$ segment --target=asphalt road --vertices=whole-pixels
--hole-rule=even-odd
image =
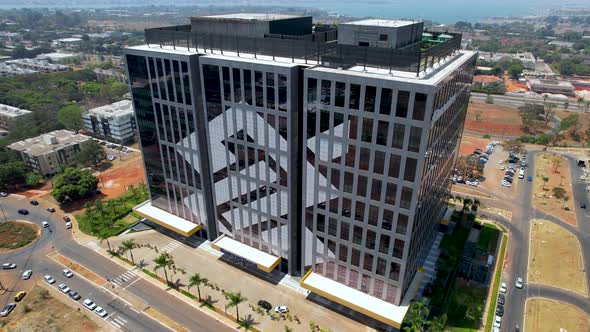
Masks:
[[[41,238],[34,244],[27,248],[0,255],[0,263],[10,262],[18,265],[16,269],[7,273],[15,273],[15,278],[8,278],[4,285],[10,291],[5,295],[0,297],[0,306],[12,302],[12,294],[24,289],[29,289],[37,280],[41,280],[46,273],[52,275],[57,281],[51,286],[56,287],[63,282],[81,295],[82,299],[78,301],[80,307],[86,310],[80,303],[88,297],[108,312],[106,319],[114,328],[123,331],[164,331],[171,330],[141,311],[150,306],[191,331],[231,331],[229,327],[223,324],[139,277],[132,271],[128,270],[90,249],[80,245],[72,239],[71,230],[65,229],[65,222],[55,214],[47,212],[43,206],[34,206],[29,204],[29,200],[12,195],[5,198],[0,198],[0,203],[8,220],[20,219],[36,223],[42,230]],[[111,283],[101,287],[77,275],[71,278],[67,278],[61,274],[62,266],[46,255],[55,251],[84,266],[103,278],[115,279]],[[137,308],[110,291],[109,286],[127,291],[144,303],[144,308]],[[20,279],[20,275],[27,269],[33,270],[33,277],[27,281]],[[47,220],[50,224],[51,232],[41,227],[42,220]],[[25,216],[16,213],[19,208],[26,208],[30,213]],[[64,301],[74,301],[62,293]],[[0,221],[4,222],[4,216],[0,215]]]

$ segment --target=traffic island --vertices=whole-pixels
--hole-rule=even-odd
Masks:
[[[0,223],[0,253],[4,253],[10,251],[20,249],[34,243],[39,238],[41,233],[40,229],[37,225],[27,221],[9,221]]]
[[[538,283],[565,289],[587,297],[588,294],[580,244],[576,236],[561,226],[545,220],[533,219],[531,225],[530,252],[529,258],[528,277],[528,282],[533,283]]]
[[[553,331],[590,331],[590,316],[586,314],[578,308],[572,305],[566,303],[544,298],[529,298],[526,303],[525,314],[525,327],[521,330],[532,331],[546,332]]]

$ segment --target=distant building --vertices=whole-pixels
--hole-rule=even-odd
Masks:
[[[5,62],[0,62],[0,77],[10,77],[20,75],[24,75],[37,73],[39,72],[34,70],[23,68],[22,68],[14,64],[9,64]]]
[[[340,24],[338,28],[338,44],[375,47],[396,48],[402,48],[416,43],[422,40],[423,27],[424,23],[419,21],[395,20],[373,19],[367,19]]]
[[[28,110],[22,109],[8,105],[0,104],[0,128],[10,129],[13,125],[16,120],[21,118],[33,112]]]
[[[108,80],[113,79],[117,81],[127,83],[127,79],[126,75],[117,71],[110,69],[107,70],[99,68],[95,68],[94,71],[97,77],[97,81],[101,82],[105,82]]]
[[[24,58],[26,59],[18,59],[6,61],[5,63],[14,65],[19,68],[32,70],[36,72],[40,72],[47,73],[65,71],[69,71],[73,70],[68,66],[59,64],[53,64],[46,60],[34,59],[30,59]]]
[[[492,75],[475,75],[473,78],[473,83],[480,83],[483,89],[487,84],[494,82],[499,82],[503,81],[499,77]]]
[[[550,45],[554,45],[558,47],[564,47],[569,48],[573,47],[574,43],[573,42],[559,41],[555,40],[548,43]]]
[[[133,106],[131,100],[123,100],[118,102],[89,110],[82,115],[85,129],[92,132],[96,135],[117,143],[124,143],[132,141],[135,135],[136,130],[133,110]]]
[[[5,41],[16,42],[22,40],[22,34],[15,32],[9,32],[3,31],[1,32],[0,33],[0,41]]]
[[[60,38],[62,39],[53,40],[52,42],[53,46],[59,46],[69,48],[77,46],[84,41],[80,38]]]
[[[18,152],[21,158],[31,170],[45,177],[49,177],[55,175],[59,170],[61,166],[71,165],[74,161],[76,154],[80,151],[82,146],[90,142],[91,138],[85,135],[79,134],[65,130],[56,130],[36,137],[13,143],[7,147]]]
[[[36,57],[36,59],[41,60],[48,60],[55,64],[60,64],[67,63],[79,58],[77,54],[73,53],[53,52],[55,53],[49,53],[41,54]]]
[[[528,80],[529,89],[537,93],[541,93],[562,94],[571,96],[575,96],[575,89],[572,83],[568,81],[563,81],[551,79],[539,79],[533,78]]]
[[[498,62],[503,59],[521,60],[524,68],[534,70],[535,68],[536,59],[531,52],[515,53],[509,53],[479,52],[479,59],[489,62]]]

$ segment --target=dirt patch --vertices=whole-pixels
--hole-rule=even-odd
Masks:
[[[84,332],[105,331],[85,315],[61,302],[57,299],[50,295],[48,291],[41,287],[35,286],[23,299],[14,310],[7,318],[3,318],[0,324],[7,331],[70,331],[74,329],[79,332]]]
[[[0,223],[0,252],[6,252],[26,246],[36,241],[40,234],[40,230],[38,226],[29,222],[13,221],[9,221],[7,222]]]
[[[476,148],[485,149],[486,145],[494,140],[487,138],[483,138],[467,134],[464,134],[461,139],[461,143],[459,149],[459,155],[471,155]]]
[[[564,157],[548,153],[540,153],[536,155],[535,162],[534,189],[533,205],[547,213],[572,225],[576,225],[576,219],[573,195],[568,161]],[[563,197],[556,197],[554,188],[562,188],[564,191]]]
[[[469,103],[465,125],[465,131],[501,136],[519,136],[524,134],[522,127],[522,121],[517,108],[503,105],[490,104],[474,101]],[[478,114],[478,119],[475,118]]]
[[[100,179],[99,188],[104,196],[108,199],[116,197],[126,192],[126,188],[130,185],[136,186],[146,181],[145,178],[145,174],[141,154],[137,152],[123,155],[123,160],[116,159],[110,168],[103,172],[94,174]]]
[[[590,331],[590,317],[581,310],[576,307],[566,303],[542,298],[530,298],[526,304],[526,311],[525,322],[527,331],[539,331],[543,332],[556,331]]]
[[[563,133],[564,137],[560,142],[561,144],[565,144],[568,146],[582,146],[584,141],[589,137],[584,135],[585,132],[590,129],[590,113],[584,112],[575,112],[567,111],[562,109],[558,109],[555,114],[556,118],[562,120],[569,116],[573,114],[578,114],[578,122],[580,125],[579,133],[580,139],[579,141],[574,140],[571,135],[571,131]]]
[[[578,240],[573,234],[562,227],[549,221],[541,220],[533,220],[531,231],[528,282],[539,283],[569,290],[587,297],[587,290],[586,279],[581,254],[580,246]]]
[[[83,266],[77,263],[58,253],[55,252],[48,255],[49,257],[63,265],[72,271],[84,277],[99,286],[106,284],[106,280],[105,280]]]

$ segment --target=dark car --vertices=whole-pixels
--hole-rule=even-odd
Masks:
[[[71,220],[69,216],[64,216],[63,219],[65,222],[70,222]]]
[[[78,292],[74,291],[70,291],[68,294],[70,298],[71,298],[77,301],[78,300],[81,298],[80,294]]]
[[[49,207],[48,209],[47,207],[47,211],[52,213],[56,211],[55,210],[53,207]]]
[[[505,304],[505,295],[503,294],[499,294],[498,299],[498,304],[503,305]]]
[[[32,200],[31,199],[30,204],[35,206],[39,205],[39,202],[36,200]]]
[[[478,155],[482,154],[482,150],[480,149],[475,149],[474,152],[474,154],[478,154]]]
[[[504,309],[503,305],[498,305],[496,309],[496,315],[501,316],[503,316],[504,310]]]
[[[513,183],[513,179],[514,178],[510,177],[507,176],[503,178],[504,180],[510,182],[508,183]]]
[[[585,203],[581,203],[580,207],[583,209],[586,209],[586,204]]]
[[[261,307],[266,310],[268,310],[272,309],[272,304],[267,301],[263,300],[259,300],[257,304]]]
[[[24,215],[28,215],[29,213],[29,211],[25,209],[19,209],[18,212],[19,214]]]

